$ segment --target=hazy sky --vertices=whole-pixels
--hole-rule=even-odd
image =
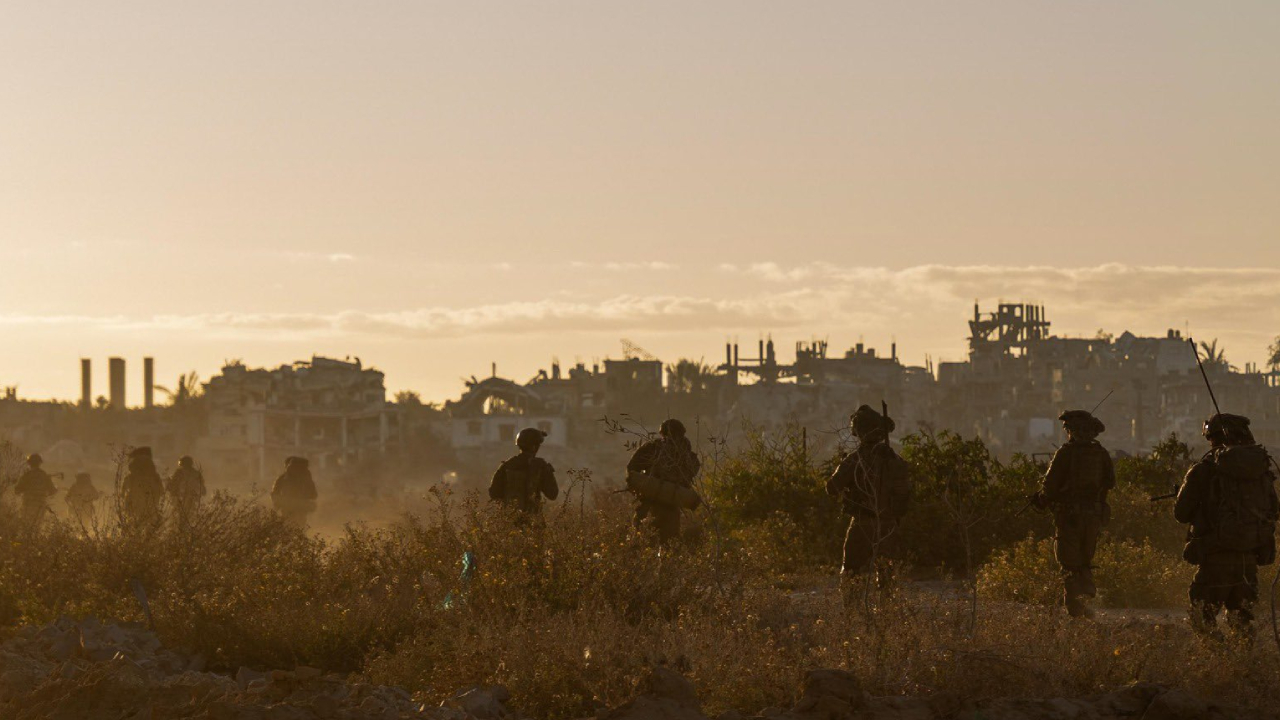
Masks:
[[[271,366],[315,353],[358,356],[386,371],[390,389],[413,388],[436,400],[458,395],[461,376],[484,373],[495,359],[500,372],[523,380],[556,355],[565,363],[619,354],[618,337],[628,337],[664,356],[721,357],[726,336],[749,343],[769,331],[785,346],[818,335],[840,349],[860,339],[885,348],[896,337],[904,359],[961,358],[973,299],[1044,301],[1058,332],[1162,332],[1171,325],[1222,339],[1233,362],[1260,361],[1280,317],[1280,2],[1240,2],[773,2],[308,2],[29,2],[0,8],[0,381],[31,397],[76,397],[80,356],[98,359],[97,390],[105,391],[105,358],[116,353],[132,359],[131,400],[139,400],[139,358],[154,354],[162,382],[192,368],[207,377],[228,357]]]

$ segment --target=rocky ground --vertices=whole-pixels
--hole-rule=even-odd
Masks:
[[[170,718],[197,718],[213,720],[284,720],[429,718],[433,720],[523,720],[502,687],[472,688],[438,705],[425,703],[400,688],[370,685],[308,667],[262,672],[241,668],[234,676],[206,671],[203,658],[165,649],[154,634],[139,626],[64,618],[49,626],[19,628],[0,645],[0,717],[16,719],[93,720],[166,720]],[[755,717],[761,720],[1115,720],[1181,720],[1257,718],[1257,714],[1224,708],[1174,689],[1140,683],[1107,694],[1086,698],[1027,699],[1009,698],[977,702],[948,697],[873,697],[864,692],[856,677],[839,670],[815,670],[805,679],[798,704],[792,708],[768,708]],[[670,669],[656,668],[637,686],[634,700],[600,714],[596,720],[706,720],[693,684]],[[715,720],[749,720],[732,712]]]

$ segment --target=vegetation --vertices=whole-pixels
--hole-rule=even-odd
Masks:
[[[813,457],[802,428],[777,433],[752,432],[741,451],[707,451],[702,490],[707,500],[682,543],[659,552],[644,529],[633,528],[626,496],[601,493],[583,503],[591,477],[577,472],[563,499],[533,522],[477,499],[433,489],[427,511],[379,531],[351,525],[339,538],[307,537],[258,504],[217,494],[188,522],[129,528],[110,516],[88,528],[46,519],[40,528],[24,527],[11,501],[0,504],[0,613],[6,623],[41,623],[65,614],[144,620],[134,587],[144,589],[158,631],[168,645],[206,656],[214,668],[316,666],[407,687],[432,702],[470,685],[501,682],[513,691],[515,705],[534,718],[580,718],[629,699],[634,681],[656,662],[670,664],[695,681],[711,715],[731,708],[747,714],[793,703],[798,680],[809,668],[840,667],[854,671],[875,694],[952,694],[967,698],[1088,694],[1141,679],[1167,683],[1229,703],[1280,711],[1274,688],[1280,666],[1274,646],[1245,647],[1201,641],[1167,613],[1149,621],[1077,623],[1062,613],[1048,517],[1030,511],[1016,515],[1041,470],[1023,457],[1000,463],[979,442],[944,433],[908,437],[902,451],[916,470],[917,495],[902,538],[918,574],[975,568],[976,608],[947,583],[904,583],[869,610],[845,610],[833,580],[844,522],[823,489],[837,457]],[[1099,553],[1100,606],[1180,608],[1191,568],[1179,562],[1180,532],[1163,507],[1146,500],[1155,479],[1188,459],[1171,444],[1148,457],[1126,461],[1113,502],[1115,516]]]

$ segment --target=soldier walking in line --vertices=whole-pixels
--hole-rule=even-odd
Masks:
[[[488,491],[491,500],[502,502],[524,514],[540,514],[544,497],[548,500],[556,500],[559,491],[554,468],[551,464],[537,455],[546,437],[546,433],[536,428],[524,428],[516,435],[516,442],[519,452],[501,464],[494,474]]]
[[[206,493],[204,478],[200,470],[195,467],[194,461],[191,456],[183,456],[179,461],[178,466],[166,483],[166,490],[175,513],[182,519],[189,519]]]
[[[1274,483],[1273,462],[1265,448],[1255,442],[1247,417],[1218,413],[1204,423],[1203,433],[1213,448],[1189,470],[1177,497],[1174,510],[1176,521],[1190,525],[1183,559],[1199,567],[1189,590],[1191,624],[1198,630],[1213,637],[1222,637],[1216,623],[1218,614],[1225,609],[1229,626],[1251,641],[1253,634],[1253,608],[1258,596],[1257,566],[1273,564],[1276,556],[1275,528],[1280,506]]]
[[[130,451],[127,472],[121,483],[121,491],[124,515],[126,520],[133,524],[146,525],[157,523],[161,518],[161,506],[164,495],[163,482],[155,466],[150,447],[142,446]]]
[[[89,473],[82,472],[76,474],[74,483],[67,491],[65,500],[72,520],[82,526],[87,527],[91,522],[94,516],[94,505],[102,494],[93,486]]]
[[[1069,440],[1055,453],[1044,479],[1042,489],[1033,499],[1038,508],[1052,510],[1056,528],[1055,551],[1063,576],[1065,604],[1070,617],[1093,617],[1087,599],[1095,597],[1097,590],[1092,571],[1099,535],[1109,519],[1109,508],[1106,502],[1108,492],[1115,486],[1114,467],[1109,453],[1096,439],[1105,429],[1105,425],[1088,411],[1072,410],[1059,415]]]
[[[315,511],[318,493],[310,472],[307,459],[299,457],[289,457],[286,461],[285,471],[277,478],[272,488],[271,493],[274,508],[289,522],[302,528],[306,528],[308,516]]]
[[[862,404],[850,417],[851,430],[858,443],[857,447],[843,459],[827,483],[826,492],[839,500],[845,513],[851,516],[844,542],[840,584],[847,604],[851,602],[861,579],[867,578],[874,571],[880,584],[887,585],[890,570],[885,563],[887,546],[910,502],[912,489],[909,466],[890,446],[889,436],[895,427],[894,420]]]
[[[49,510],[49,500],[57,491],[50,474],[43,470],[43,458],[38,454],[31,454],[26,461],[26,468],[14,487],[15,494],[21,498],[24,523],[29,527],[37,525]]]
[[[668,419],[660,426],[659,437],[643,444],[634,453],[627,466],[628,475],[641,475],[649,479],[671,484],[690,492],[640,494],[634,517],[635,526],[640,527],[647,521],[653,522],[660,544],[665,544],[681,535],[681,509],[680,498],[689,496],[695,478],[700,469],[700,461],[687,437],[685,425],[677,419]],[[640,487],[629,479],[629,486]],[[697,505],[695,493],[693,505]]]

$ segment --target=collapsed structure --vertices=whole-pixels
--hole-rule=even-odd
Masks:
[[[318,357],[272,369],[251,369],[232,361],[203,386],[203,395],[155,407],[147,390],[143,408],[123,407],[123,361],[112,364],[113,399],[90,404],[89,364],[82,364],[84,383],[81,403],[26,402],[11,393],[0,399],[0,437],[44,454],[53,467],[112,475],[114,448],[150,444],[163,467],[185,453],[197,456],[214,484],[241,488],[270,481],[288,455],[307,455],[321,483],[413,472],[424,483],[452,474],[479,483],[511,449],[518,430],[535,426],[548,434],[543,453],[561,468],[587,467],[607,482],[621,470],[629,444],[670,416],[684,419],[695,442],[736,440],[746,428],[775,429],[791,424],[801,427],[815,452],[826,452],[839,441],[853,407],[886,402],[902,433],[928,428],[981,438],[999,454],[1051,452],[1061,438],[1057,416],[1064,408],[1093,408],[1108,427],[1107,446],[1120,453],[1142,453],[1171,432],[1192,440],[1213,407],[1187,339],[1176,329],[1152,338],[1131,334],[1079,338],[1054,335],[1044,307],[1001,302],[993,312],[974,306],[966,361],[904,365],[894,345],[886,355],[862,343],[835,355],[826,341],[796,342],[791,363],[781,360],[772,339],[761,339],[750,358],[735,344],[726,344],[724,362],[715,367],[684,359],[668,365],[624,340],[624,357],[563,370],[557,361],[524,383],[492,375],[467,381],[462,396],[439,407],[421,404],[412,394],[388,401],[383,374],[355,360]],[[1248,366],[1238,371],[1211,345],[1205,355],[1205,370],[1223,409],[1251,417],[1258,442],[1280,448],[1280,372]],[[146,385],[150,386],[153,364],[145,362]]]

